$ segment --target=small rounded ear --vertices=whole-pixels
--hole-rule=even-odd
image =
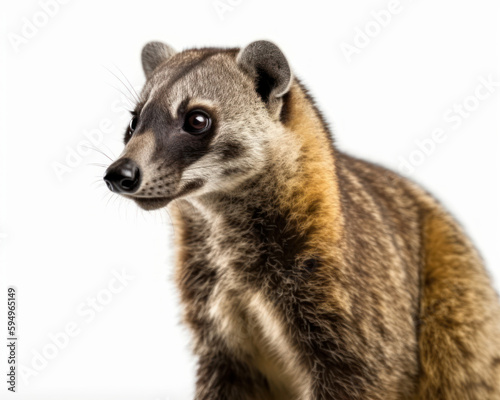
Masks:
[[[240,67],[252,76],[256,84],[256,90],[266,104],[274,98],[282,96],[287,93],[290,88],[292,80],[292,74],[287,59],[279,48],[272,42],[262,40],[253,42],[244,48],[240,50],[236,60]]]
[[[143,47],[141,56],[143,69],[147,79],[149,79],[156,67],[176,53],[174,49],[168,45],[160,42],[149,42]]]

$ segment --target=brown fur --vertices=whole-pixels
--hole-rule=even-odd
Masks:
[[[500,304],[480,258],[464,232],[436,200],[418,186],[389,170],[351,157],[337,150],[319,112],[303,86],[295,78],[284,95],[259,100],[250,69],[238,70],[236,50],[218,52],[214,49],[176,54],[155,69],[147,65],[148,79],[143,104],[162,104],[163,110],[180,102],[182,89],[199,90],[201,99],[216,111],[221,130],[204,151],[210,157],[219,152],[222,158],[208,165],[198,151],[196,162],[212,173],[194,177],[196,184],[186,196],[185,188],[163,199],[173,215],[177,250],[176,279],[184,309],[184,320],[193,333],[193,349],[198,357],[196,400],[249,399],[323,400],[362,399],[379,400],[441,399],[500,400]],[[210,89],[195,89],[203,79],[216,79],[210,70],[221,74],[220,95]],[[173,100],[155,87],[166,79],[170,67],[174,81],[169,87],[179,99]],[[133,136],[127,157],[136,158],[133,149],[150,134]],[[146,186],[151,185],[151,178],[164,164],[148,167]],[[170,185],[181,188],[182,178]],[[175,66],[190,71],[184,76]],[[146,122],[142,132],[152,132]],[[161,52],[174,53],[169,47]],[[175,176],[185,176],[178,169]]]
[[[303,357],[294,368],[306,371],[306,389],[297,388],[274,398],[292,398],[291,393],[303,399],[500,399],[498,358],[500,353],[500,317],[497,299],[481,261],[463,233],[437,202],[415,185],[391,172],[332,150],[325,131],[300,86],[295,83],[287,99],[290,118],[286,125],[300,144],[299,169],[290,177],[280,172],[256,185],[259,192],[269,183],[261,201],[276,197],[276,212],[285,215],[295,234],[306,232],[295,260],[313,258],[322,261],[312,277],[302,278],[300,262],[294,276],[271,288],[256,277],[239,277],[227,285],[233,291],[224,312],[237,314],[231,322],[237,324],[242,336],[262,336],[245,306],[245,290],[256,291],[269,301],[278,323],[295,330],[297,315],[287,315],[286,307],[272,304],[281,301],[298,302],[296,310],[307,325],[305,332],[288,331],[286,339],[297,353],[313,351],[318,359]],[[191,242],[185,219],[178,215],[178,222],[183,232],[178,246],[182,255],[178,263],[178,284],[184,294],[191,286],[185,275],[190,273],[188,254],[194,251],[186,242]],[[274,344],[257,341],[239,354],[249,367],[263,372],[255,353],[272,351]],[[188,324],[200,318],[204,304],[195,303],[184,295]],[[313,341],[326,336],[332,345],[303,346],[312,327],[319,330]],[[207,320],[194,327],[196,337],[201,329],[214,329],[215,342],[226,340]],[[282,285],[298,285],[294,289],[277,297],[270,294]],[[236,199],[219,199],[220,220],[224,220],[223,209]],[[265,398],[263,394],[244,397],[239,392],[234,398]],[[335,372],[346,369],[351,375],[339,377]],[[267,360],[277,368],[287,369],[274,360]],[[244,274],[236,263],[228,268]],[[280,161],[271,171],[276,172],[284,166]],[[288,386],[293,387],[297,380],[288,378]],[[193,212],[189,206],[183,214]],[[207,394],[205,398],[222,398]],[[287,299],[286,294],[300,298]]]

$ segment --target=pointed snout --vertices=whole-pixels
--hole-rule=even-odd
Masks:
[[[137,164],[132,160],[128,158],[124,158],[116,161],[108,167],[108,168],[103,179],[108,187],[112,192],[128,194],[134,193],[140,187],[141,175],[140,170]]]

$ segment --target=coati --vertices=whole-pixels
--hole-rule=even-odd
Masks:
[[[344,154],[335,147],[328,128],[307,90],[294,75],[282,51],[270,41],[256,41],[241,49],[202,48],[176,52],[168,45],[152,41],[142,49],[142,64],[147,79],[125,135],[125,150],[107,170],[104,179],[109,188],[149,210],[167,207],[174,220],[177,255],[176,280],[184,308],[184,320],[193,333],[193,349],[198,358],[196,393],[197,400],[421,399],[474,400],[500,399],[500,304],[479,254],[459,225],[431,195],[412,182],[384,168]]]

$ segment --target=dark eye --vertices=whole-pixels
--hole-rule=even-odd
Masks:
[[[209,130],[211,126],[211,119],[209,115],[205,112],[200,110],[196,110],[189,112],[186,116],[183,127],[183,130],[191,134],[200,134],[205,132]]]
[[[131,120],[130,119],[129,127],[128,131],[130,135],[132,135],[136,128],[138,122],[138,118],[137,116],[133,116]]]

